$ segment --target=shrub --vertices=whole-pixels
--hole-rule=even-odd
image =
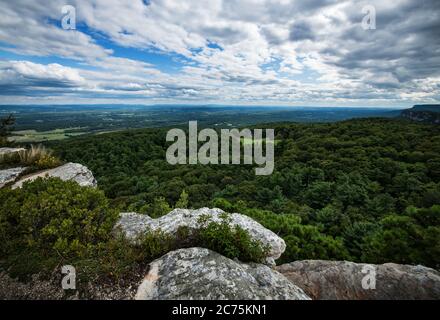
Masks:
[[[76,182],[64,181],[56,178],[46,179],[39,178],[32,182],[24,184],[22,189],[11,190],[5,189],[0,190],[0,253],[9,255],[15,254],[20,250],[32,250],[41,252],[44,257],[55,256],[66,258],[82,257],[95,248],[108,240],[114,224],[118,216],[117,212],[109,208],[107,199],[101,191],[91,188],[80,187]]]
[[[175,207],[176,208],[184,209],[188,208],[188,195],[185,190],[183,190],[180,195],[179,200],[176,202]]]
[[[12,114],[8,116],[0,119],[0,147],[2,147],[10,145],[9,140],[8,142],[8,137],[13,129],[13,125],[15,124],[15,119],[13,115]]]
[[[198,229],[191,230],[187,227],[180,227],[175,234],[171,235],[158,230],[148,232],[142,235],[134,242],[127,239],[121,234],[111,238],[106,242],[100,244],[98,249],[91,251],[89,255],[72,263],[77,269],[81,282],[100,279],[109,277],[117,281],[121,279],[127,280],[126,278],[143,271],[149,263],[171,251],[183,248],[200,247],[211,249],[232,259],[237,258],[242,261],[263,262],[268,250],[257,241],[252,240],[248,232],[239,227],[234,228],[229,226],[229,221],[226,217],[222,222],[213,222],[208,219],[201,221]]]
[[[56,157],[52,155],[52,151],[48,149],[42,145],[31,145],[30,149],[27,149],[23,151],[19,152],[20,160],[21,164],[34,167],[39,170],[44,169],[52,168],[60,165],[61,161]]]
[[[57,265],[68,264],[76,266],[80,282],[102,278],[128,276],[132,271],[173,250],[190,247],[204,247],[218,252],[232,259],[237,258],[243,261],[262,262],[266,256],[267,248],[251,238],[248,232],[239,227],[231,227],[228,215],[224,215],[221,222],[213,222],[207,217],[199,221],[199,227],[194,230],[182,227],[172,236],[159,231],[149,232],[143,235],[134,244],[122,236],[115,237],[112,231],[119,215],[117,211],[109,208],[108,201],[103,192],[93,188],[81,187],[73,181],[63,181],[57,178],[44,179],[39,178],[34,181],[25,183],[22,189],[12,190],[8,188],[0,189],[0,264],[13,275],[22,278],[41,271],[51,272]]]
[[[301,219],[298,215],[292,214],[277,214],[271,211],[252,208],[247,208],[245,204],[238,200],[234,205],[222,198],[217,198],[213,204],[231,212],[239,212],[248,216],[258,222],[266,228],[272,231],[284,239],[286,243],[286,250],[277,262],[281,264],[298,260],[311,259],[327,259],[344,260],[350,258],[349,254],[340,238],[334,238],[320,232],[319,228],[315,226],[302,224]]]
[[[47,169],[54,168],[61,165],[61,161],[56,157],[51,155],[44,155],[35,162],[34,165],[35,166],[39,169],[41,170],[43,169]]]
[[[109,243],[113,249],[108,252],[107,256],[114,256],[114,253],[121,252],[119,256],[120,260],[129,260],[138,263],[147,263],[171,251],[183,248],[198,247],[206,248],[217,252],[227,257],[232,259],[236,258],[244,262],[263,262],[268,252],[269,248],[264,246],[258,240],[253,240],[247,231],[238,226],[231,226],[228,214],[224,214],[219,222],[211,220],[210,216],[202,216],[198,223],[197,228],[193,229],[186,227],[180,227],[175,234],[171,235],[158,230],[148,232],[140,236],[130,247],[120,251],[118,247],[118,243],[126,247],[125,241],[122,237],[118,240],[113,239]]]
[[[151,206],[148,207],[147,213],[150,217],[154,218],[158,218],[169,213],[172,209],[171,208],[164,197],[159,197],[154,199],[154,201]]]
[[[231,259],[237,258],[241,261],[246,262],[264,262],[265,258],[267,255],[269,248],[262,245],[259,241],[252,239],[249,233],[239,226],[231,226],[228,214],[224,214],[221,218],[222,218],[221,222],[210,221],[208,217],[201,217],[199,224],[200,225],[193,236],[197,245],[217,252]]]
[[[110,238],[105,243],[101,243],[97,249],[89,252],[88,256],[71,263],[76,267],[80,277],[83,280],[99,279],[111,277],[117,280],[133,276],[133,270],[143,269],[152,261],[157,258],[176,248],[177,240],[161,232],[156,232],[148,232],[140,238],[136,245],[121,234]],[[138,273],[135,270],[134,275]]]

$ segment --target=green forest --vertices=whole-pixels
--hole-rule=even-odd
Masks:
[[[46,143],[62,160],[83,163],[92,170],[111,207],[120,211],[132,211],[157,217],[167,213],[174,207],[182,208],[217,207],[229,212],[237,212],[248,215],[279,235],[286,241],[287,250],[277,263],[308,259],[350,260],[355,262],[420,264],[436,268],[440,267],[440,126],[419,124],[397,119],[372,118],[330,123],[301,124],[297,123],[280,123],[255,126],[259,128],[274,128],[278,142],[275,147],[275,170],[271,176],[256,176],[252,165],[168,165],[165,155],[168,145],[165,138],[167,129],[137,129],[106,134],[85,136]]]

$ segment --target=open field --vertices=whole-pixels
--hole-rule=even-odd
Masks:
[[[242,141],[243,145],[256,144],[261,144],[263,141],[266,142],[266,140],[265,138],[261,139],[251,138],[253,139],[246,138],[242,138]],[[274,145],[276,145],[282,140],[276,139],[272,142],[274,142]]]
[[[172,105],[163,106],[103,105],[74,105],[54,106],[48,105],[22,106],[2,105],[0,109],[0,117],[5,117],[12,113],[16,120],[11,140],[20,143],[28,143],[61,140],[86,134],[98,134],[131,129],[173,127],[186,127],[189,121],[198,121],[199,128],[236,128],[250,126],[260,123],[287,122],[333,122],[362,117],[390,117],[399,116],[394,109],[346,108],[264,107],[210,106],[194,106]]]
[[[15,131],[13,135],[12,135],[9,140],[20,143],[39,142],[47,141],[62,140],[71,137],[82,135],[88,133],[85,128],[68,128],[64,129],[56,129],[48,131],[24,130],[19,131]]]

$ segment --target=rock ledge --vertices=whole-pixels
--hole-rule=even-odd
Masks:
[[[135,299],[140,300],[261,300],[311,300],[308,296],[299,288],[287,280],[283,275],[264,265],[258,264],[245,264],[231,260],[219,254],[204,248],[189,248],[171,252],[152,262],[148,273],[139,287]]]
[[[20,180],[13,185],[11,189],[21,188],[24,182],[32,181],[40,177],[44,178],[47,177],[51,178],[52,177],[59,178],[64,181],[73,181],[77,182],[80,186],[87,187],[96,187],[97,183],[91,171],[86,167],[80,164],[74,163],[67,163],[67,164],[60,166],[56,168],[47,170],[33,174]]]
[[[167,234],[175,235],[179,227],[187,227],[191,229],[197,229],[199,225],[199,219],[203,216],[208,216],[210,221],[217,222],[222,222],[221,216],[225,214],[224,210],[218,209],[203,208],[198,210],[176,209],[164,216],[157,219],[153,219],[148,216],[135,213],[122,213],[116,227],[124,233],[127,238],[134,240],[140,235],[148,231],[153,231],[160,230]],[[231,226],[239,226],[248,232],[252,238],[259,241],[265,246],[269,246],[268,261],[269,264],[274,264],[274,260],[278,259],[285,250],[286,246],[284,240],[271,231],[265,228],[260,224],[247,216],[236,213],[228,214]]]
[[[312,299],[329,300],[431,300],[440,300],[440,272],[423,266],[400,265],[391,263],[380,265],[369,265],[343,261],[331,261],[308,260],[294,262],[276,267],[276,270],[286,276],[290,281],[304,290]],[[375,269],[376,275],[376,289],[365,290],[362,286],[362,279],[368,274],[366,267]]]

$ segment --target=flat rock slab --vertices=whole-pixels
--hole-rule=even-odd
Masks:
[[[20,174],[22,174],[26,169],[26,167],[18,167],[9,169],[1,170],[0,171],[0,188],[4,187],[6,184],[14,182]]]
[[[327,300],[440,300],[440,272],[426,267],[394,264],[372,265],[360,264],[344,261],[330,261],[308,260],[295,262],[275,267],[278,271],[287,277],[291,282],[304,290],[312,299]],[[373,269],[376,275],[375,289],[364,289],[362,282],[365,277],[372,275]],[[367,287],[371,282],[366,281]]]
[[[209,217],[209,221],[218,222],[222,222],[222,217],[225,213],[222,209],[215,209],[203,208],[198,210],[180,209],[176,209],[164,216],[157,219],[153,219],[148,216],[135,213],[121,213],[120,219],[116,225],[125,235],[129,239],[135,240],[138,236],[150,231],[160,230],[165,233],[175,235],[180,227],[187,227],[194,230],[199,228],[201,216],[205,216]],[[226,215],[230,220],[230,226],[239,226],[250,233],[252,239],[260,241],[263,246],[268,246],[269,250],[267,259],[269,264],[274,264],[274,260],[278,259],[285,250],[286,246],[284,240],[271,231],[265,228],[259,223],[247,216],[236,213]]]
[[[31,175],[20,180],[13,185],[11,189],[22,188],[23,183],[34,180],[40,177],[45,178],[59,178],[64,181],[73,181],[77,182],[80,186],[89,187],[96,187],[97,183],[91,171],[86,167],[80,164],[74,163],[69,163],[53,169],[47,170]]]
[[[16,153],[23,151],[25,151],[25,149],[23,148],[9,148],[3,147],[5,148],[0,148],[0,158],[4,156],[10,155]]]
[[[308,296],[299,288],[286,279],[283,275],[264,265],[258,264],[246,264],[234,261],[207,249],[201,248],[189,248],[171,252],[151,263],[149,271],[137,291],[135,299],[140,300],[261,300],[311,300]]]

